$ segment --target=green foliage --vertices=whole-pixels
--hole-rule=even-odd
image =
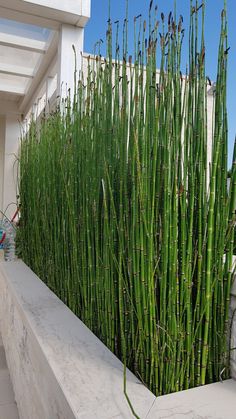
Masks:
[[[177,23],[170,14],[166,28],[164,16],[157,22],[157,10],[150,9],[149,25],[136,18],[134,22],[137,36],[133,63],[127,52],[127,21],[123,24],[123,50],[116,44],[113,61],[112,40],[114,29],[109,20],[107,35],[108,52],[105,61],[100,56],[87,58],[87,71],[81,74],[74,100],[68,99],[60,104],[60,110],[40,122],[32,122],[28,133],[22,142],[20,161],[20,193],[21,211],[20,240],[23,259],[99,338],[157,395],[168,393],[219,380],[221,370],[226,367],[224,378],[229,376],[229,358],[227,344],[228,319],[235,216],[235,162],[232,168],[229,188],[227,188],[227,121],[226,98],[227,54],[227,29],[226,12],[222,11],[222,23],[219,53],[217,82],[213,90],[215,106],[214,133],[212,140],[212,162],[209,169],[207,157],[207,92],[209,84],[205,74],[204,29],[199,39],[199,27],[204,27],[205,5],[201,9],[196,6],[191,11],[191,20],[189,44],[189,73],[183,78],[180,71],[183,34],[182,17]],[[161,53],[160,72],[156,72],[158,47]]]

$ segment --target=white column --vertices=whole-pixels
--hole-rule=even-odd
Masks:
[[[46,81],[46,97],[45,101],[47,106],[48,102],[50,99],[54,91],[53,88],[53,84],[54,78],[49,76]]]
[[[6,115],[5,134],[5,139],[4,162],[4,170],[3,193],[3,207],[3,212],[9,204],[16,201],[17,189],[17,157],[20,141],[20,122],[17,115]],[[10,205],[6,213],[7,217],[10,218],[12,217],[16,209],[16,205]]]
[[[73,97],[75,85],[74,81],[75,65],[75,54],[73,48],[73,44],[76,52],[77,70],[77,81],[79,76],[79,71],[81,68],[81,52],[83,51],[84,29],[82,28],[69,25],[65,24],[62,24],[60,29],[58,49],[58,93],[61,97],[66,97],[69,88],[71,91],[72,97]]]

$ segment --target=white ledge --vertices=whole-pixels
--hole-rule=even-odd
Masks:
[[[47,287],[23,262],[0,262],[0,326],[8,364],[20,417],[22,419],[113,419],[134,419],[123,393],[123,365],[97,338]],[[236,381],[230,380],[156,398],[133,374],[127,371],[127,391],[135,410],[141,419],[162,419],[166,418],[179,419],[211,419],[234,419],[236,408]]]
[[[58,417],[62,419],[78,418],[89,419],[133,418],[123,393],[123,365],[103,344],[45,285],[23,262],[0,262],[0,287],[1,291],[0,312],[2,335],[20,416],[25,419],[52,419]],[[154,395],[144,387],[132,373],[128,372],[127,377],[127,389],[130,398],[141,418],[145,418],[155,399]]]

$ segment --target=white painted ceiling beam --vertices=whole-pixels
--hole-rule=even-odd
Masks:
[[[28,67],[18,66],[11,64],[1,63],[0,61],[0,73],[4,74],[11,75],[28,78],[33,78],[34,75],[34,71]]]
[[[55,74],[50,74],[50,71],[55,68],[55,62],[57,54],[58,37],[58,33],[55,33],[47,51],[44,56],[36,73],[28,90],[25,95],[22,99],[19,104],[19,109],[22,114],[26,115],[33,104],[39,90],[42,86],[42,82],[46,82],[46,78]]]
[[[9,83],[3,82],[0,81],[0,92],[9,93],[11,93],[17,95],[23,96],[25,93],[25,91],[24,86],[14,85],[13,83]]]
[[[33,52],[41,53],[41,54],[45,53],[45,52],[47,48],[47,44],[44,42],[36,40],[30,39],[32,38],[27,38],[21,37],[14,35],[0,32],[0,45],[26,50]]]

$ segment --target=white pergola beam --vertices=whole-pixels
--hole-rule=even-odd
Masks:
[[[35,25],[44,27],[50,29],[54,30],[58,30],[58,29],[60,25],[59,21],[42,17],[37,15],[31,15],[27,13],[12,9],[8,7],[2,7],[0,4],[0,16],[5,19],[17,21],[23,23]]]
[[[51,69],[55,68],[55,63],[57,52],[58,37],[57,33],[55,33],[47,51],[44,55],[36,74],[35,75],[29,89],[26,93],[24,97],[19,104],[19,109],[22,114],[26,115],[33,104],[36,97],[44,82],[45,82],[46,78],[51,76],[50,71]]]
[[[0,74],[5,74],[10,75],[27,78],[33,78],[34,75],[34,71],[31,69],[26,67],[9,64],[1,63],[0,61]]]
[[[42,6],[46,8],[64,12],[67,13],[76,14],[74,15],[82,16],[84,12],[85,12],[89,13],[88,16],[90,15],[90,8],[84,6],[90,4],[90,2],[86,0],[62,0],[64,1],[58,0],[23,0],[23,2],[28,3],[29,7],[31,5]]]
[[[61,23],[63,23],[81,27],[85,26],[90,17],[90,0],[1,0],[0,5],[0,15],[2,18],[15,20],[20,22],[33,24],[55,30],[59,29]]]
[[[25,94],[25,88],[23,86],[15,85],[11,83],[7,83],[3,82],[0,81],[0,92],[9,93],[22,96]]]
[[[41,53],[41,54],[45,53],[45,52],[47,48],[47,44],[44,42],[27,38],[21,37],[14,35],[9,34],[0,32],[0,45],[26,50],[33,52]]]

